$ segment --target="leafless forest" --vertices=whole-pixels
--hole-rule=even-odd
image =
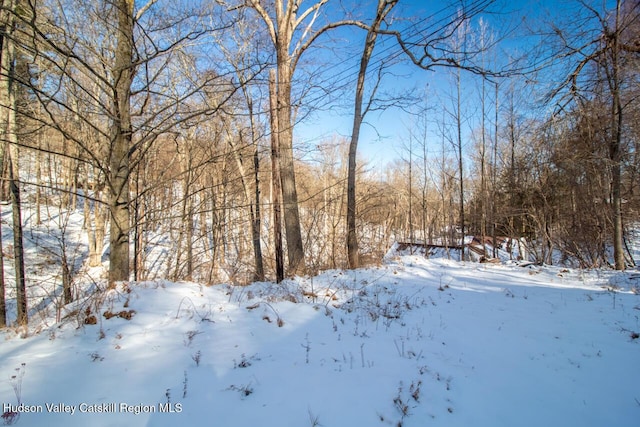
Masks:
[[[4,291],[16,288],[18,322],[27,323],[28,259],[47,258],[58,268],[65,301],[72,301],[74,277],[80,269],[105,265],[105,283],[162,278],[208,283],[276,280],[331,268],[354,268],[379,261],[394,240],[422,241],[455,246],[471,235],[495,242],[507,236],[523,241],[534,261],[553,263],[555,253],[581,267],[631,267],[627,238],[638,217],[640,189],[640,109],[640,7],[636,1],[567,1],[560,11],[526,19],[508,2],[476,0],[445,1],[426,16],[412,13],[415,8],[401,0],[354,1],[316,0],[222,0],[180,1],[158,0],[1,0],[0,163],[5,229],[0,272],[11,270],[11,281],[0,275],[0,322],[6,323]],[[409,111],[414,124],[399,156],[383,168],[370,165],[357,149],[363,125],[384,109]],[[338,103],[353,123],[351,134],[309,144],[297,138],[296,126]],[[391,89],[402,71],[443,77],[449,84],[445,91]],[[24,256],[25,225],[52,224],[48,229],[55,244]],[[83,242],[72,242],[65,229],[72,211],[84,215]]]

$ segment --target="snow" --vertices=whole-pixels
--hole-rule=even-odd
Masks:
[[[213,425],[227,427],[257,425],[266,427],[339,426],[637,426],[640,415],[640,339],[634,338],[640,330],[640,297],[633,292],[638,273],[628,272],[570,270],[547,266],[469,263],[410,255],[388,256],[382,266],[352,271],[327,271],[317,276],[288,280],[279,285],[267,282],[241,287],[157,281],[119,285],[115,290],[99,292],[62,309],[61,322],[49,317],[25,332],[13,328],[4,333],[0,347],[0,403],[15,405],[20,402],[42,412],[22,412],[14,424],[25,426],[146,426]],[[85,317],[95,315],[97,324],[84,324]],[[74,412],[54,414],[52,406]]]

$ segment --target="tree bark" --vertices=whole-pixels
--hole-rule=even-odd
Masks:
[[[129,200],[130,153],[132,133],[130,106],[130,94],[133,75],[133,29],[134,19],[133,14],[134,0],[117,0],[116,4],[117,14],[117,34],[113,73],[114,83],[114,108],[111,126],[111,148],[109,165],[110,229],[109,285],[114,286],[116,282],[129,280],[129,239],[130,223]]]
[[[14,14],[15,4],[14,0],[7,0],[2,3],[4,19],[2,23],[3,29],[0,63],[0,71],[3,76],[0,96],[3,109],[2,125],[3,136],[6,143],[5,154],[8,160],[9,184],[12,206],[14,255],[15,277],[17,293],[17,324],[26,325],[28,320],[23,241],[23,233],[21,213],[21,197],[19,184],[18,143],[16,123],[16,102],[15,63],[16,59],[15,46],[12,36],[14,32],[15,22]],[[9,34],[9,37],[4,37],[4,34]]]
[[[260,163],[258,146],[256,141],[253,155],[254,167],[254,208],[252,211],[253,216],[252,221],[252,232],[255,266],[254,280],[261,281],[265,281],[265,276],[263,259],[261,241],[261,215],[260,184],[259,171]]]
[[[19,184],[18,150],[15,132],[15,110],[11,109],[9,113],[9,139],[13,139],[9,148],[9,178],[12,208],[14,255],[15,277],[17,292],[17,323],[21,325],[27,325],[28,320],[26,286],[24,256],[23,233],[21,210],[21,194]],[[15,106],[15,98],[10,95],[13,100]]]
[[[284,221],[287,243],[288,267],[288,274],[292,276],[299,274],[303,274],[305,270],[304,251],[301,230],[295,175],[293,148],[293,127],[291,119],[292,114],[291,97],[291,62],[285,49],[279,48],[277,57],[278,67],[278,78],[276,83],[278,128],[278,153],[282,194]]]
[[[279,146],[279,129],[278,122],[276,84],[275,70],[271,70],[269,76],[270,109],[271,131],[271,149],[272,171],[272,191],[273,221],[274,241],[276,269],[276,282],[279,283],[284,279],[284,259],[282,239],[281,212],[280,198],[281,194],[281,185],[279,155],[280,151]]]
[[[6,308],[5,291],[4,259],[3,244],[1,228],[0,226],[0,328],[4,328],[7,324]],[[0,159],[0,172],[2,169],[2,160],[3,156]],[[0,218],[1,216],[1,206],[0,208]]]
[[[611,183],[612,189],[613,223],[614,228],[613,232],[614,258],[616,270],[624,270],[626,267],[624,247],[624,234],[622,212],[622,197],[621,193],[622,185],[622,146],[623,108],[621,100],[620,89],[620,50],[619,41],[620,33],[619,18],[621,2],[617,1],[616,13],[615,32],[611,34],[612,40],[611,52],[612,72],[609,83],[612,96],[611,115],[611,131],[609,153],[612,166],[612,172]]]
[[[7,325],[5,291],[4,260],[4,255],[2,239],[2,231],[0,225],[0,327],[4,327]],[[0,11],[2,18],[2,30],[0,33],[0,70],[2,74],[6,73],[7,47],[5,43],[5,39],[4,34],[8,25],[7,12]],[[0,145],[0,174],[2,178],[0,186],[0,195],[4,196],[4,182],[5,160],[7,156],[6,143],[2,142]],[[0,78],[0,99],[2,99],[2,106],[6,105],[6,100],[8,93],[8,82],[6,78]],[[0,118],[0,123],[2,136],[5,137],[8,127],[8,111],[2,111]],[[3,10],[6,2],[2,1]],[[5,197],[0,197],[3,201]]]
[[[253,193],[251,185],[247,182],[248,178],[243,161],[243,153],[236,146],[233,142],[231,134],[229,135],[228,142],[233,153],[240,175],[241,184],[248,204],[251,228],[252,244],[254,259],[254,270],[253,281],[264,281],[264,271],[261,244],[260,225],[260,208],[259,169],[259,156],[257,144],[253,136],[253,132],[254,126],[251,100],[247,98],[252,131],[252,145],[254,148],[252,158],[254,166],[253,175]]]
[[[456,82],[457,91],[456,104],[456,138],[458,161],[459,185],[459,217],[461,233],[460,248],[461,261],[464,261],[465,235],[464,188],[464,177],[462,149],[461,113],[461,69],[457,67]]]

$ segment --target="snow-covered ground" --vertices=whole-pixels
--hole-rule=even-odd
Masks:
[[[216,286],[158,281],[123,286],[79,301],[61,311],[62,322],[49,318],[34,326],[25,339],[14,328],[4,334],[0,346],[0,400],[6,421],[23,426],[145,426],[208,425],[225,427],[482,426],[638,426],[640,420],[640,297],[635,293],[640,277],[636,272],[584,271],[549,267],[467,263],[416,256],[390,257],[382,266],[354,271],[328,271],[316,277],[291,280],[282,284],[258,283],[245,287]],[[27,407],[15,408],[19,401]]]

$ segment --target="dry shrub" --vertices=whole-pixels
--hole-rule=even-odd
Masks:
[[[131,320],[131,318],[136,314],[135,310],[129,310],[127,311],[123,310],[117,313],[114,313],[109,310],[108,310],[103,313],[103,315],[107,320],[112,318],[113,317],[118,317],[127,320]]]

